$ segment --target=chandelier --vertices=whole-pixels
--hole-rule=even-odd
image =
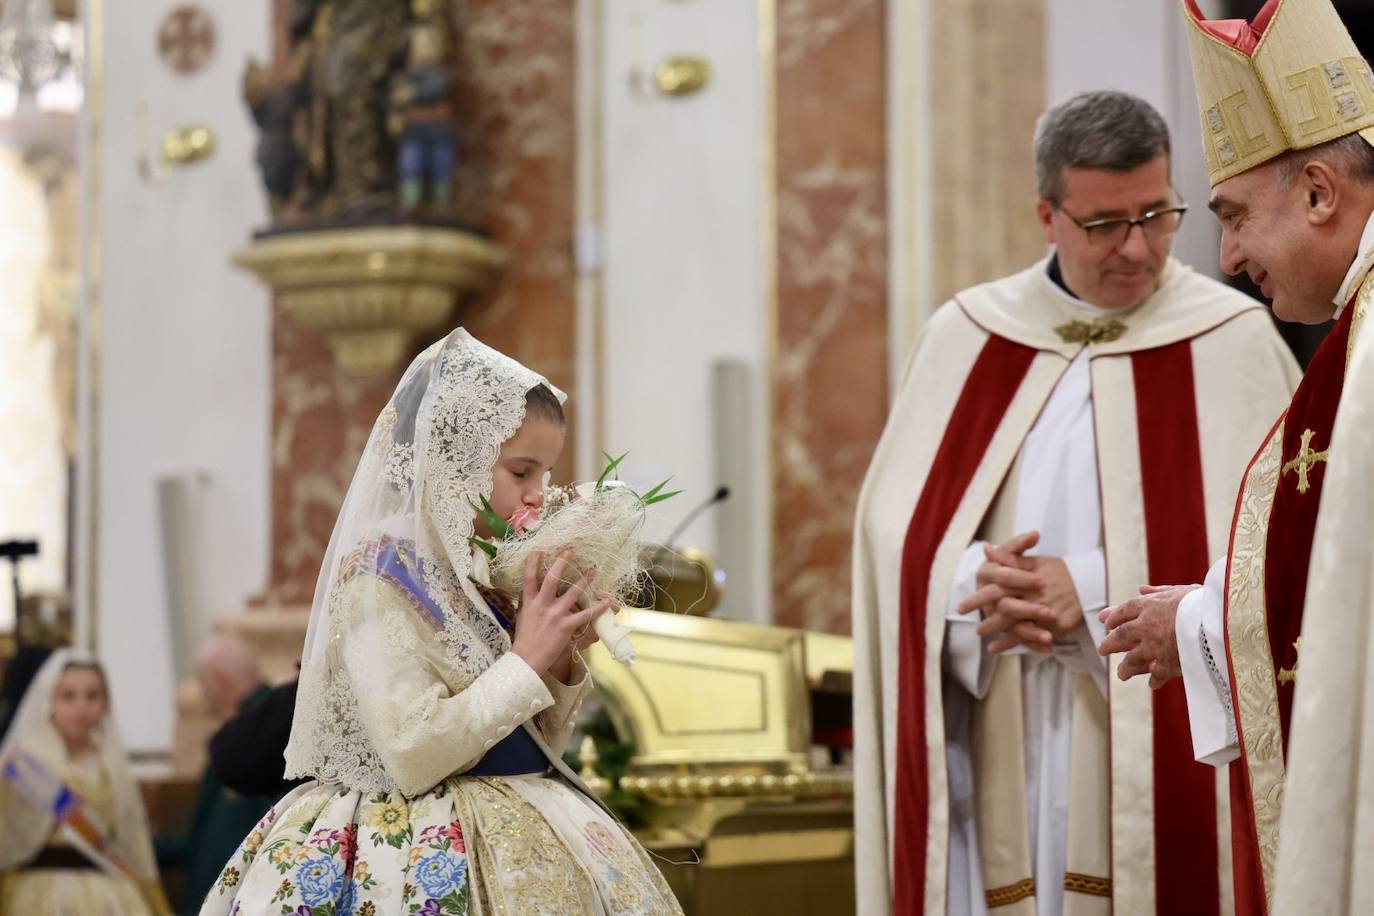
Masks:
[[[69,76],[73,72],[79,47],[78,32],[68,23],[57,22],[51,0],[4,0],[0,10],[0,78],[16,84],[21,95],[32,95],[43,85],[51,81]]]

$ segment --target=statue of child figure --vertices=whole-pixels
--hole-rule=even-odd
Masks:
[[[393,77],[388,128],[398,142],[399,205],[404,213],[413,214],[419,211],[428,184],[428,209],[433,213],[446,212],[451,204],[456,147],[452,105],[449,98],[453,77],[451,58],[453,44],[451,28],[431,0],[412,0],[413,22],[408,29],[405,66]]]

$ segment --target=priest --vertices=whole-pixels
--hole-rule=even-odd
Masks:
[[[1229,907],[1226,793],[1214,770],[1193,762],[1182,689],[1152,693],[1140,682],[1111,687],[1095,645],[1105,636],[1096,611],[1129,595],[1142,581],[1194,581],[1225,543],[1241,468],[1296,383],[1297,368],[1258,303],[1193,272],[1168,255],[1185,207],[1170,185],[1168,129],[1148,103],[1117,92],[1094,92],[1072,98],[1042,116],[1035,138],[1039,222],[1052,249],[1049,257],[1017,274],[961,292],[932,315],[920,334],[859,499],[854,558],[856,857],[860,914],[1082,914],[1119,912],[1220,913]]]
[[[1333,677],[1352,660],[1344,640],[1358,640],[1372,610],[1368,590],[1367,487],[1368,452],[1359,442],[1368,432],[1374,390],[1350,369],[1374,289],[1374,77],[1328,0],[1270,0],[1252,21],[1206,21],[1193,0],[1184,0],[1212,189],[1210,206],[1222,224],[1222,269],[1252,276],[1282,319],[1311,323],[1337,318],[1288,406],[1245,468],[1225,558],[1211,567],[1203,586],[1157,588],[1102,615],[1112,632],[1098,651],[1124,654],[1117,667],[1121,678],[1148,675],[1152,686],[1172,689],[1183,674],[1196,759],[1230,768],[1235,900],[1239,913],[1271,913],[1279,852],[1288,747],[1294,741],[1294,686],[1310,675],[1320,679],[1310,698],[1341,705],[1356,702]],[[1316,659],[1305,657],[1305,627],[1324,649]],[[1311,735],[1339,720],[1348,710],[1331,709]],[[1308,756],[1305,780],[1324,781],[1320,766]],[[1281,912],[1346,912],[1346,908],[1298,908]],[[1348,567],[1352,538],[1364,559]],[[1325,885],[1307,889],[1321,896],[1336,889]],[[1190,582],[1152,575],[1152,582]]]

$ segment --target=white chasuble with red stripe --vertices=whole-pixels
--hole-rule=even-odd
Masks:
[[[958,559],[1015,495],[1011,474],[1026,438],[1067,368],[1087,348],[1090,370],[1109,602],[1120,602],[1145,582],[1201,580],[1211,556],[1224,549],[1240,472],[1293,390],[1298,370],[1257,304],[1170,261],[1157,293],[1127,314],[1091,319],[1047,277],[1045,261],[1010,278],[963,292],[931,317],[920,336],[861,494],[855,536],[854,587],[857,877],[861,913],[946,913],[951,815],[946,753],[945,691],[959,689],[944,672],[945,609]],[[1106,702],[1087,674],[1074,695],[1068,850],[1062,893],[1065,913],[1228,913],[1227,788],[1213,769],[1193,762],[1182,688],[1153,695],[1143,682],[1112,682]],[[1018,735],[1022,698],[1005,658],[995,679],[1012,681],[1010,689],[993,688],[980,708],[983,739],[974,761],[984,904],[997,914],[1035,913],[1036,887],[1024,832],[1025,787]]]

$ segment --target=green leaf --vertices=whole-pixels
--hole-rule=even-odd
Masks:
[[[646,507],[653,504],[665,501],[682,493],[682,490],[677,490],[659,494],[649,497],[645,497],[642,501]]]
[[[482,497],[480,506],[473,505],[474,510],[480,514],[496,536],[506,540],[516,538],[516,533],[494,509],[486,498]]]
[[[641,497],[641,501],[646,507],[653,504],[664,501],[680,494],[682,490],[671,491],[666,493],[661,492],[663,488],[673,479],[671,477],[661,482],[652,488]]]
[[[666,484],[670,482],[672,478],[671,477],[661,482],[642,495],[641,499],[645,501],[652,500]]]
[[[469,539],[471,544],[481,550],[493,559],[497,556],[498,548],[494,545],[478,537],[474,537]]]
[[[609,463],[603,471],[596,482],[595,491],[601,491],[604,487],[605,482],[615,471],[628,454],[628,452],[614,458],[608,453],[603,452],[603,455]]]

